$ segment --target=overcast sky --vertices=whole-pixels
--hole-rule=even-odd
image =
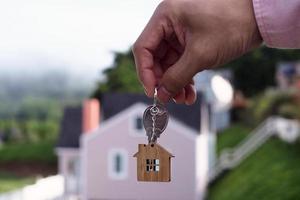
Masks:
[[[64,68],[74,72],[83,74],[94,75],[112,62],[112,51],[123,51],[129,48],[135,40],[146,24],[160,0],[9,0],[0,2],[0,67],[1,71],[11,69],[15,71],[28,71],[34,69],[39,70],[47,68]]]

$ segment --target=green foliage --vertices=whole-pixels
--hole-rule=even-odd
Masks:
[[[242,91],[247,96],[252,96],[266,89],[267,87],[275,85],[275,78],[276,66],[279,62],[288,61],[295,61],[300,60],[300,50],[283,50],[273,49],[265,47],[262,47],[245,55],[238,59],[223,66],[232,69],[234,77],[234,82],[235,88]],[[92,95],[98,98],[102,93],[110,91],[127,92],[142,92],[143,90],[138,81],[135,70],[134,60],[131,51],[123,53],[116,53],[114,64],[108,69],[104,71],[104,73],[106,80],[99,82],[96,90]]]
[[[39,98],[35,97],[35,98],[31,97],[27,97],[21,102],[20,106],[15,115],[15,119],[16,118],[20,120],[26,120],[31,119],[46,120],[50,119],[51,120],[59,120],[62,114],[61,111],[61,104],[57,101],[52,99],[44,98]]]
[[[282,91],[280,90],[269,90],[264,93],[252,99],[249,109],[248,113],[250,113],[255,123],[258,123],[269,116],[276,115],[282,116],[283,117],[296,119],[300,119],[300,107],[299,102],[296,101],[295,95],[295,91],[291,90]]]
[[[287,61],[293,61],[300,60],[300,50],[285,50],[273,49],[265,47],[260,48],[251,52],[232,62],[225,65],[225,67],[228,67],[233,70],[235,88],[242,91],[247,96],[253,96],[267,88],[267,87],[275,85],[275,78],[276,66],[278,62]]]
[[[0,171],[0,193],[2,193],[10,191],[23,187],[27,185],[32,184],[35,182],[35,178],[33,177],[20,177],[8,172]]]
[[[4,145],[0,147],[0,166],[2,164],[1,163],[14,162],[23,162],[21,161],[30,162],[37,162],[49,164],[55,164],[57,159],[54,151],[54,147],[55,143],[51,141],[41,141],[37,143],[16,143],[4,144]]]
[[[87,84],[82,79],[79,84],[77,78],[76,80],[66,73],[62,71],[49,71],[42,74],[32,74],[28,75],[18,74],[10,75],[0,74],[0,139],[4,140],[4,142],[15,142],[19,141],[28,142],[37,142],[45,140],[54,140],[57,136],[63,108],[66,105],[75,104],[79,104],[83,98],[87,95],[88,89]]]
[[[228,128],[218,133],[217,146],[217,151],[219,155],[220,153],[220,152],[226,148],[231,148],[235,146],[245,138],[250,132],[250,127],[248,127],[242,124],[233,124]]]
[[[299,119],[300,121],[300,105],[293,104],[289,104],[288,103],[281,105],[278,109],[278,113],[281,117],[282,116],[286,118],[293,119]]]
[[[51,140],[51,141],[56,139],[58,135],[59,127],[59,121],[57,120],[43,120],[45,121],[35,119],[33,118],[28,118],[27,120],[23,120],[19,121],[13,119],[11,120],[0,120],[0,137],[6,142],[16,142],[20,141],[27,142],[38,142],[46,140],[48,141]]]
[[[25,119],[32,117],[41,119],[46,117],[49,118],[56,117],[61,114],[57,113],[65,103],[74,102],[79,103],[83,98],[87,96],[90,91],[89,83],[81,79],[79,82],[77,77],[74,77],[61,69],[59,70],[50,70],[40,74],[32,73],[28,73],[24,74],[20,73],[8,74],[0,74],[0,119],[10,119],[12,118]]]
[[[37,142],[47,140],[53,140],[57,137],[58,133],[58,126],[57,122],[51,121],[50,120],[46,121],[30,120],[28,120],[23,123],[25,129],[26,137],[25,139],[30,142]]]
[[[19,141],[21,140],[29,142],[37,142],[43,140],[52,140],[56,138],[58,134],[59,124],[62,114],[62,109],[63,105],[59,101],[51,99],[40,97],[41,98],[33,97],[28,97],[23,99],[14,113],[10,117],[4,116],[0,120],[0,137],[6,141]]]
[[[299,168],[300,164],[300,143],[290,144],[285,143],[276,138],[270,140],[259,149],[251,155],[234,170],[230,171],[221,178],[213,185],[209,188],[208,199],[211,200],[238,200],[243,199],[243,200],[266,199],[278,200],[299,199],[300,195],[299,184],[300,186],[300,172]]]
[[[106,79],[103,81],[99,82],[97,88],[94,92],[92,96],[97,97],[101,97],[101,94],[107,92],[128,92],[139,93],[143,92],[143,89],[137,77],[132,51],[127,51],[129,52],[121,53],[116,53],[114,62],[112,66],[104,71],[103,73],[104,73]]]

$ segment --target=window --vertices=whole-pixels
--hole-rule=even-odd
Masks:
[[[146,172],[152,172],[150,171],[158,172],[159,170],[159,159],[146,159]]]
[[[116,173],[118,173],[122,172],[122,158],[120,154],[116,154],[114,160],[115,158],[114,162],[115,166],[115,169],[114,169]]]
[[[128,166],[128,155],[125,149],[111,149],[109,153],[108,164],[108,171],[109,177],[115,180],[121,180],[126,178],[127,176]]]
[[[135,122],[135,128],[140,131],[141,130],[143,129],[143,125],[142,118],[140,117],[136,117]]]
[[[135,111],[135,112],[132,113],[130,117],[129,128],[129,134],[134,137],[144,137],[146,136],[146,132],[144,128],[143,121],[143,117],[140,112]]]
[[[80,181],[79,182],[80,173],[79,175],[80,169],[80,162],[78,157],[77,156],[73,156],[75,157],[67,158],[67,167],[66,172],[67,172],[65,177],[66,187],[66,191],[72,193],[78,193],[79,189],[79,185]]]

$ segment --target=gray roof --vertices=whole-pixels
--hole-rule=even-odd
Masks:
[[[81,105],[76,107],[65,107],[63,115],[60,126],[60,131],[58,140],[57,145],[57,147],[61,147],[78,148],[79,146],[79,139],[82,132],[82,109]]]
[[[66,107],[64,110],[64,114],[61,123],[60,133],[57,147],[79,147],[79,137],[82,131],[82,107]],[[108,119],[134,104],[140,102],[150,106],[153,100],[149,98],[142,94],[118,93],[105,93],[101,98],[101,113],[104,120]],[[174,103],[168,103],[167,108],[171,116],[182,122],[182,123],[195,130],[200,130],[200,108],[201,96],[199,92],[196,103],[190,106],[176,104]]]
[[[104,120],[105,120],[113,116],[132,105],[138,102],[141,102],[149,105],[153,103],[153,100],[149,98],[142,94],[115,93],[109,93],[102,96],[101,104]],[[190,106],[183,105],[172,103],[167,103],[167,108],[171,116],[174,117],[188,126],[198,131],[200,127],[200,106],[201,96],[202,95],[198,94],[197,102]]]

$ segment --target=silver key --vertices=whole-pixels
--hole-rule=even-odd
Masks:
[[[167,109],[161,104],[156,102],[156,94],[155,92],[154,99],[154,104],[146,109],[143,116],[143,124],[147,134],[149,143],[155,143],[156,141],[160,136],[165,129],[168,123],[169,115]]]
[[[149,141],[154,142],[155,142],[158,137],[160,137],[161,134],[165,129],[167,127],[168,121],[169,116],[167,111],[165,107],[159,104],[158,103],[155,107],[153,106],[149,106],[145,111],[143,117],[143,124],[147,134],[148,138]],[[151,141],[151,139],[151,138],[153,134],[153,140],[155,141]],[[155,121],[155,123],[153,123],[153,118]],[[157,108],[157,112],[152,112],[155,111]]]

